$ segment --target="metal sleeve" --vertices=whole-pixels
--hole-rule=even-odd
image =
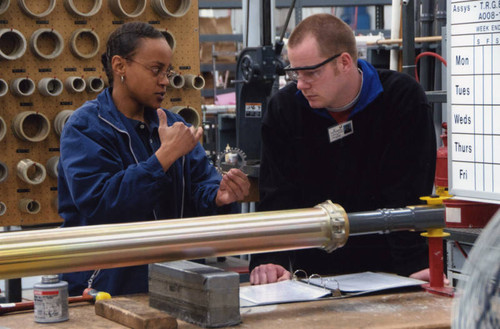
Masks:
[[[42,78],[38,83],[38,89],[40,93],[44,96],[49,97],[53,97],[58,96],[62,93],[63,89],[63,85],[62,81],[57,78]]]
[[[65,79],[64,86],[69,93],[79,93],[85,91],[86,87],[86,83],[84,79],[82,77],[76,76],[71,76]]]
[[[0,183],[2,183],[7,180],[9,174],[9,170],[7,165],[4,162],[0,161]]]
[[[98,34],[92,29],[85,28],[81,28],[74,31],[70,38],[70,49],[73,55],[81,59],[88,59],[92,58],[98,54],[100,47],[100,40]],[[82,52],[79,46],[79,41],[84,42],[90,42],[92,45],[90,52]]]
[[[7,125],[4,119],[0,116],[0,143],[3,140],[6,135],[7,131]]]
[[[59,136],[61,136],[64,126],[69,118],[74,112],[74,110],[64,110],[59,112],[56,116],[54,120],[54,129],[55,133]]]
[[[18,138],[22,140],[33,142],[40,142],[46,139],[50,132],[50,122],[48,118],[43,114],[39,112],[31,111],[24,111],[17,114],[14,119],[12,123],[12,128],[14,135]]]
[[[180,2],[176,7],[176,3],[172,3],[172,1],[164,0],[152,0],[151,5],[154,11],[160,16],[165,17],[169,17],[169,16],[178,18],[186,15],[189,10],[191,6],[191,0],[180,0]],[[167,1],[169,3],[167,6]]]
[[[86,83],[87,91],[89,92],[98,93],[102,91],[104,89],[105,85],[104,80],[100,77],[91,76],[86,79]]]
[[[13,60],[18,59],[23,56],[26,50],[27,46],[27,42],[24,36],[19,30],[13,29],[4,28],[0,30],[0,59]],[[4,47],[3,45],[9,45]]]
[[[194,108],[187,106],[175,106],[170,109],[170,111],[179,115],[188,123],[192,125],[194,128],[198,128],[201,123],[201,119],[199,113]]]
[[[27,77],[23,77],[25,78],[18,78],[11,80],[10,85],[11,92],[16,96],[23,96],[21,97],[29,96],[33,94],[35,90],[35,82],[31,79]]]
[[[18,162],[17,167],[17,174],[20,179],[29,184],[36,185],[41,184],[45,180],[46,176],[46,170],[44,166],[39,163],[35,162],[30,159],[23,159]]]
[[[4,79],[0,79],[0,97],[2,97],[6,95],[8,91],[9,88],[7,83]]]
[[[0,1],[0,15],[6,12],[9,7],[10,3],[10,0],[2,0],[4,1]]]
[[[117,17],[126,18],[135,18],[139,16],[145,11],[146,5],[146,0],[137,0],[136,2],[137,6],[136,7],[132,12],[128,12],[122,7],[121,0],[108,0],[109,7],[113,14],[117,16]],[[129,1],[131,0],[127,0],[125,1]]]
[[[59,56],[62,52],[64,48],[64,40],[60,33],[54,29],[48,28],[42,28],[35,31],[30,38],[30,48],[33,53],[39,57],[45,59],[53,59]],[[41,37],[43,40],[43,36],[52,40],[54,44],[54,48],[51,52],[47,54],[40,50],[39,43]]]
[[[174,52],[176,45],[176,40],[174,35],[169,30],[165,29],[164,30],[160,30],[160,31],[165,38],[172,51],[173,52]]]
[[[56,4],[56,0],[50,0],[48,6],[46,10],[40,13],[36,13],[29,8],[28,4],[26,4],[26,0],[18,0],[18,4],[19,6],[25,14],[33,18],[41,18],[46,16],[50,14],[55,8]]]
[[[22,198],[24,199],[19,200],[18,205],[19,210],[24,213],[31,214],[31,215],[39,213],[41,209],[41,206],[39,202],[35,200],[27,198]]]
[[[5,203],[1,201],[0,202],[0,216],[3,216],[7,211],[7,207]]]
[[[168,87],[175,88],[173,89],[178,89],[183,88],[185,83],[185,77],[179,74],[174,74],[173,76],[169,78],[169,82]]]
[[[47,160],[46,166],[46,170],[49,176],[53,178],[58,178],[58,170],[59,156],[53,156]]]
[[[102,0],[93,0],[93,7],[87,12],[83,12],[78,9],[75,5],[73,0],[64,0],[63,4],[67,11],[72,14],[78,16],[85,17],[89,17],[93,16],[99,12],[101,8],[102,4]]]
[[[186,74],[185,76],[184,74],[185,82],[185,87],[190,88],[197,90],[200,90],[204,88],[205,84],[205,82],[204,78],[200,75]]]

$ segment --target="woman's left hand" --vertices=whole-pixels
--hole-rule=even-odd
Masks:
[[[244,199],[249,193],[250,183],[247,176],[240,170],[235,168],[231,168],[227,173],[223,175],[217,195],[215,201],[217,206],[221,206],[229,204],[236,201],[240,201]]]

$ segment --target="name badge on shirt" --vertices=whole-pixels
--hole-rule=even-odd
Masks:
[[[353,126],[352,119],[341,124],[336,125],[329,128],[328,129],[329,140],[331,144],[332,143],[347,136],[351,134],[353,134]]]

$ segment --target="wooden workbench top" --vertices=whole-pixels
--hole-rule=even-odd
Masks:
[[[418,328],[427,329],[450,328],[452,298],[438,296],[423,292],[409,292],[405,293],[388,294],[301,303],[284,304],[246,308],[241,308],[242,324],[231,328],[245,329],[249,328],[270,329],[287,328],[312,328],[316,329],[329,328],[369,328],[373,329],[384,328]],[[0,316],[0,326],[13,329],[22,328],[41,328],[48,329],[57,328],[80,329],[101,328],[112,329],[126,327],[96,315],[92,304],[70,304],[70,320],[62,323],[46,324],[38,324],[34,322],[34,314],[30,312]],[[178,329],[198,329],[198,326],[178,321]],[[130,297],[147,305],[148,299],[146,295],[139,295]]]

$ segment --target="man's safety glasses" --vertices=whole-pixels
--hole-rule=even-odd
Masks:
[[[311,82],[319,77],[320,71],[316,70],[328,63],[339,57],[343,53],[339,53],[329,58],[318,64],[309,66],[297,67],[292,67],[289,65],[284,68],[286,75],[287,79],[293,81],[297,81],[300,79],[305,82]]]

